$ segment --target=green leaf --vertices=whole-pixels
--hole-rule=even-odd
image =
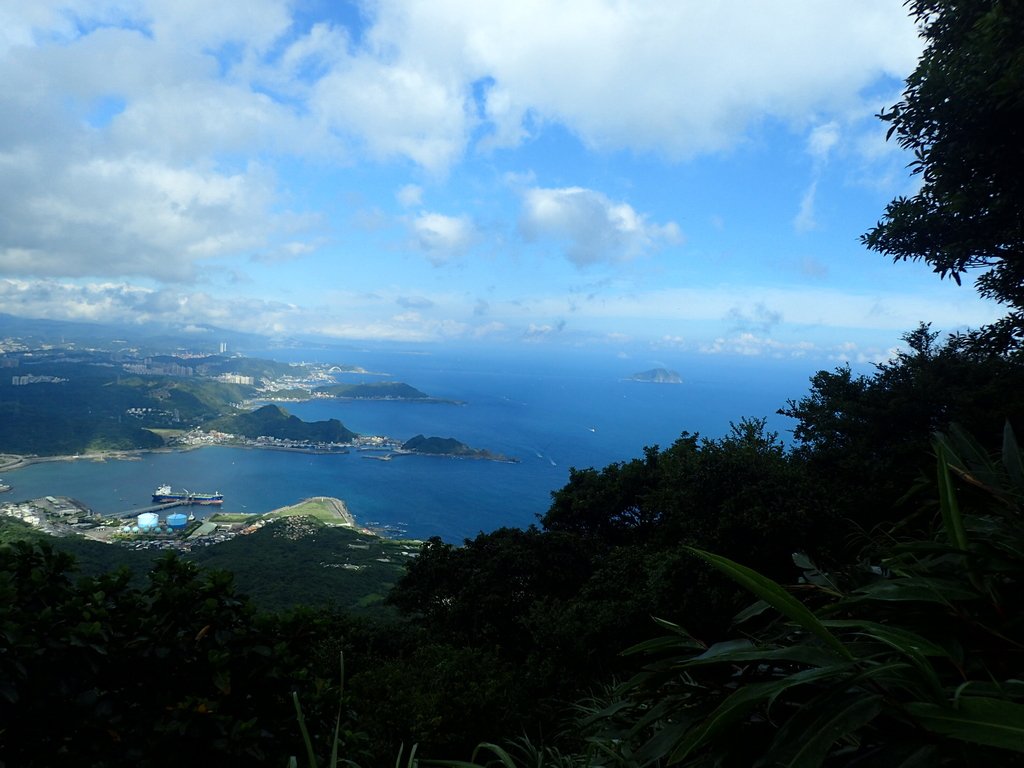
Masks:
[[[669,756],[668,763],[681,762],[691,753],[723,731],[727,730],[760,703],[769,699],[786,688],[785,681],[748,684],[738,689],[729,696],[696,728],[689,731],[681,742],[677,744]]]
[[[826,626],[857,628],[863,635],[879,641],[909,659],[920,674],[926,685],[931,696],[936,700],[943,700],[945,694],[940,680],[934,668],[928,661],[926,656],[951,658],[949,653],[943,648],[912,632],[872,622],[852,620],[825,621]],[[907,688],[912,681],[907,679]]]
[[[671,753],[668,763],[681,762],[689,754],[724,733],[728,738],[734,731],[733,726],[756,707],[762,704],[768,709],[780,695],[791,688],[841,676],[850,666],[842,663],[831,667],[803,670],[783,678],[766,682],[745,684],[732,693],[695,728],[689,730]]]
[[[298,723],[305,746],[307,754],[307,758],[310,768],[317,768],[317,762],[311,739],[306,725],[304,716],[299,702],[298,693],[294,691],[292,693],[293,702],[296,713]]]
[[[825,626],[831,628],[851,628],[861,630],[862,634],[875,638],[898,650],[905,650],[926,656],[948,658],[953,658],[947,649],[917,633],[900,628],[869,621],[853,619],[849,620],[822,620]]]
[[[677,624],[657,617],[651,617],[655,623],[673,634],[666,636],[660,636],[634,645],[621,652],[624,655],[633,655],[639,653],[648,653],[666,650],[675,650],[684,649],[696,651],[703,651],[707,646],[696,640]]]
[[[1024,753],[1024,705],[997,699],[977,697],[962,697],[957,708],[917,702],[906,705],[905,709],[921,726],[930,731],[965,741]]]
[[[816,566],[804,552],[794,552],[792,555],[792,560],[795,566],[803,570],[817,570]]]
[[[820,766],[835,742],[860,728],[875,718],[882,708],[882,696],[875,694],[856,697],[845,697],[839,700],[835,708],[827,708],[804,728],[802,738],[785,740],[791,746],[796,746],[795,750],[788,753],[780,763],[790,768],[816,768]]]
[[[742,610],[733,617],[732,623],[736,625],[740,624],[750,619],[760,615],[770,607],[764,600],[759,600]]]
[[[488,750],[498,757],[501,764],[507,768],[516,768],[514,761],[508,753],[499,746],[492,743],[480,743],[475,749],[471,759],[475,762],[479,753],[483,750]]]
[[[948,605],[955,600],[973,600],[978,598],[978,592],[967,589],[962,583],[952,580],[921,577],[903,577],[894,579],[883,579],[861,587],[854,591],[853,597],[846,599],[848,604],[864,599],[887,601],[897,601],[927,602]]]
[[[1019,491],[1024,489],[1024,462],[1010,422],[1006,421],[1004,428],[1002,452],[1002,461],[1012,483]]]
[[[754,570],[738,564],[726,558],[691,547],[685,549],[700,557],[766,602],[810,633],[818,637],[838,654],[849,660],[853,660],[853,655],[821,622],[807,607],[793,597],[774,581],[765,577]]]
[[[755,646],[748,641],[739,640],[715,644],[704,653],[679,663],[676,667],[684,669],[718,663],[731,663],[738,664],[752,661],[797,663],[813,667],[823,667],[835,664],[836,658],[834,653],[809,645],[798,645],[778,647]]]
[[[963,551],[967,550],[968,544],[955,491],[952,485],[949,468],[948,450],[942,442],[936,444],[937,450],[937,465],[940,509],[943,523],[947,535],[954,546]]]

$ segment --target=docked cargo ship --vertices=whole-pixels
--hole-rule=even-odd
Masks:
[[[186,490],[173,492],[170,485],[161,485],[152,494],[152,503],[163,503],[180,502],[188,504],[211,505],[219,505],[223,503],[223,494],[218,492],[212,493],[205,493],[191,492]]]

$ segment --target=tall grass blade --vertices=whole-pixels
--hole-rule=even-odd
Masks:
[[[957,708],[917,702],[907,705],[906,710],[921,726],[930,731],[968,742],[1001,748],[1024,753],[1024,705],[997,699],[977,697],[962,697]]]
[[[854,732],[874,719],[882,709],[882,695],[868,695],[859,697],[851,697],[833,710],[828,710],[815,720],[806,731],[804,738],[792,740],[798,747],[782,764],[789,768],[815,768],[822,765],[832,746],[840,739]]]
[[[495,744],[486,742],[478,744],[473,753],[471,760],[475,763],[479,754],[483,750],[489,751],[495,755],[499,760],[501,765],[507,768],[517,768],[514,761],[507,751]]]
[[[948,449],[943,442],[936,442],[940,509],[944,528],[952,544],[961,551],[966,551],[968,544],[955,491],[952,485],[949,466]]]
[[[806,630],[820,639],[840,656],[848,660],[853,660],[853,655],[839,639],[829,631],[810,610],[776,583],[757,572],[723,557],[687,546],[688,551],[700,557]]]
[[[344,697],[345,670],[344,661],[344,651],[339,651],[339,699],[334,732],[330,762],[330,768],[337,768],[338,762],[338,755],[340,736],[340,728],[342,717]]]
[[[1024,459],[1021,454],[1020,449],[1011,425],[1008,420],[1004,426],[1002,450],[1002,461],[1005,468],[1013,485],[1018,492],[1024,491]]]
[[[300,730],[306,749],[309,768],[317,768],[317,761],[310,737],[299,701],[297,692],[293,691],[292,695],[298,723]]]

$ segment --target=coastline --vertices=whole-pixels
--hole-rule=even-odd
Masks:
[[[60,455],[44,456],[9,454],[0,454],[0,471],[5,472],[12,471],[35,464],[68,461],[97,461],[116,460],[135,461],[140,460],[142,455],[157,453],[168,453],[189,451],[204,447],[200,445],[183,445],[180,446],[122,450],[100,451],[69,455]]]
[[[35,464],[56,462],[89,461],[99,462],[108,460],[139,461],[143,455],[165,453],[186,452],[212,446],[228,447],[252,450],[265,450],[303,453],[313,455],[342,455],[354,449],[362,451],[387,451],[387,456],[363,456],[386,461],[395,456],[414,456],[439,457],[478,460],[516,464],[521,463],[516,458],[485,452],[477,454],[431,453],[409,450],[347,447],[340,450],[326,450],[274,445],[261,445],[235,441],[224,441],[219,443],[187,444],[149,448],[99,451],[69,455],[40,456],[12,454],[0,454],[0,472],[10,472]]]

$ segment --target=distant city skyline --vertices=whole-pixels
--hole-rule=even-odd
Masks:
[[[665,351],[861,362],[880,360],[921,320],[945,332],[990,322],[1001,309],[917,264],[893,264],[858,243],[893,197],[915,191],[906,155],[889,142],[875,113],[895,103],[922,47],[901,0],[780,0],[733,3],[431,0],[352,2],[261,0],[213,5],[178,0],[0,2],[0,180],[0,312],[65,320],[178,323],[203,335],[207,326],[272,335],[317,336],[347,341],[507,345],[571,345],[626,356]]]

